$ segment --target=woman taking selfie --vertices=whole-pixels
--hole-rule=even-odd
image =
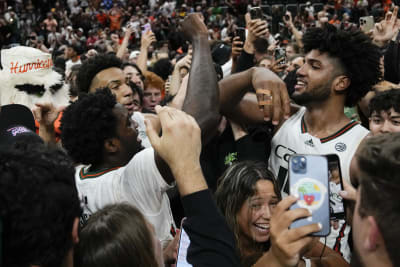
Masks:
[[[220,179],[216,194],[216,198],[217,204],[234,234],[236,238],[239,254],[241,258],[242,266],[251,266],[270,248],[270,232],[269,228],[271,216],[276,206],[281,199],[280,191],[272,173],[267,170],[267,166],[261,162],[244,161],[234,164],[226,170]]]

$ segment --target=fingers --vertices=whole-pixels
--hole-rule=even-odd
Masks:
[[[314,224],[307,225],[297,228],[293,228],[288,231],[288,233],[287,237],[289,242],[295,242],[313,233],[319,232],[322,228],[322,225],[318,223],[314,223]]]
[[[345,181],[343,181],[343,184],[344,190],[340,191],[339,193],[342,198],[346,200],[355,201],[356,201],[356,189],[350,184]]]
[[[279,91],[273,90],[272,95],[273,107],[272,120],[272,124],[274,125],[278,125],[280,118],[281,109],[281,105],[280,90]]]
[[[147,119],[143,122],[145,122],[146,128],[146,135],[148,136],[149,140],[152,145],[153,148],[157,151],[159,147],[160,139],[160,138],[158,135],[158,134],[153,127],[152,123],[148,120]]]

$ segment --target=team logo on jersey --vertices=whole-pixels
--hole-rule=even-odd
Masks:
[[[309,146],[314,147],[314,144],[311,138],[310,140],[306,140],[305,143],[305,144]]]
[[[298,203],[299,207],[314,210],[318,209],[323,203],[327,192],[327,188],[323,184],[317,180],[310,178],[302,178],[293,186],[292,191],[299,199],[297,203]]]
[[[345,144],[341,142],[335,144],[335,148],[338,152],[342,152],[346,150],[347,148],[346,144]]]

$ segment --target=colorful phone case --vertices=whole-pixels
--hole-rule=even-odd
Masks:
[[[329,197],[329,182],[327,158],[325,156],[317,155],[304,155],[294,154],[289,159],[289,176],[290,194],[300,198],[290,209],[305,208],[312,212],[312,216],[294,221],[291,226],[291,228],[297,228],[302,226],[316,223],[320,223],[322,227],[321,231],[311,234],[314,236],[327,236],[330,232],[330,220]],[[305,158],[305,168],[300,167],[298,162],[303,161]]]

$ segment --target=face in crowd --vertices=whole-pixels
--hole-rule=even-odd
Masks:
[[[121,69],[116,67],[111,68],[105,69],[99,72],[94,78],[91,85],[90,90],[91,93],[95,92],[97,88],[108,87],[116,97],[117,102],[123,105],[128,111],[130,115],[134,112],[133,95],[131,88],[127,85],[125,75]]]

